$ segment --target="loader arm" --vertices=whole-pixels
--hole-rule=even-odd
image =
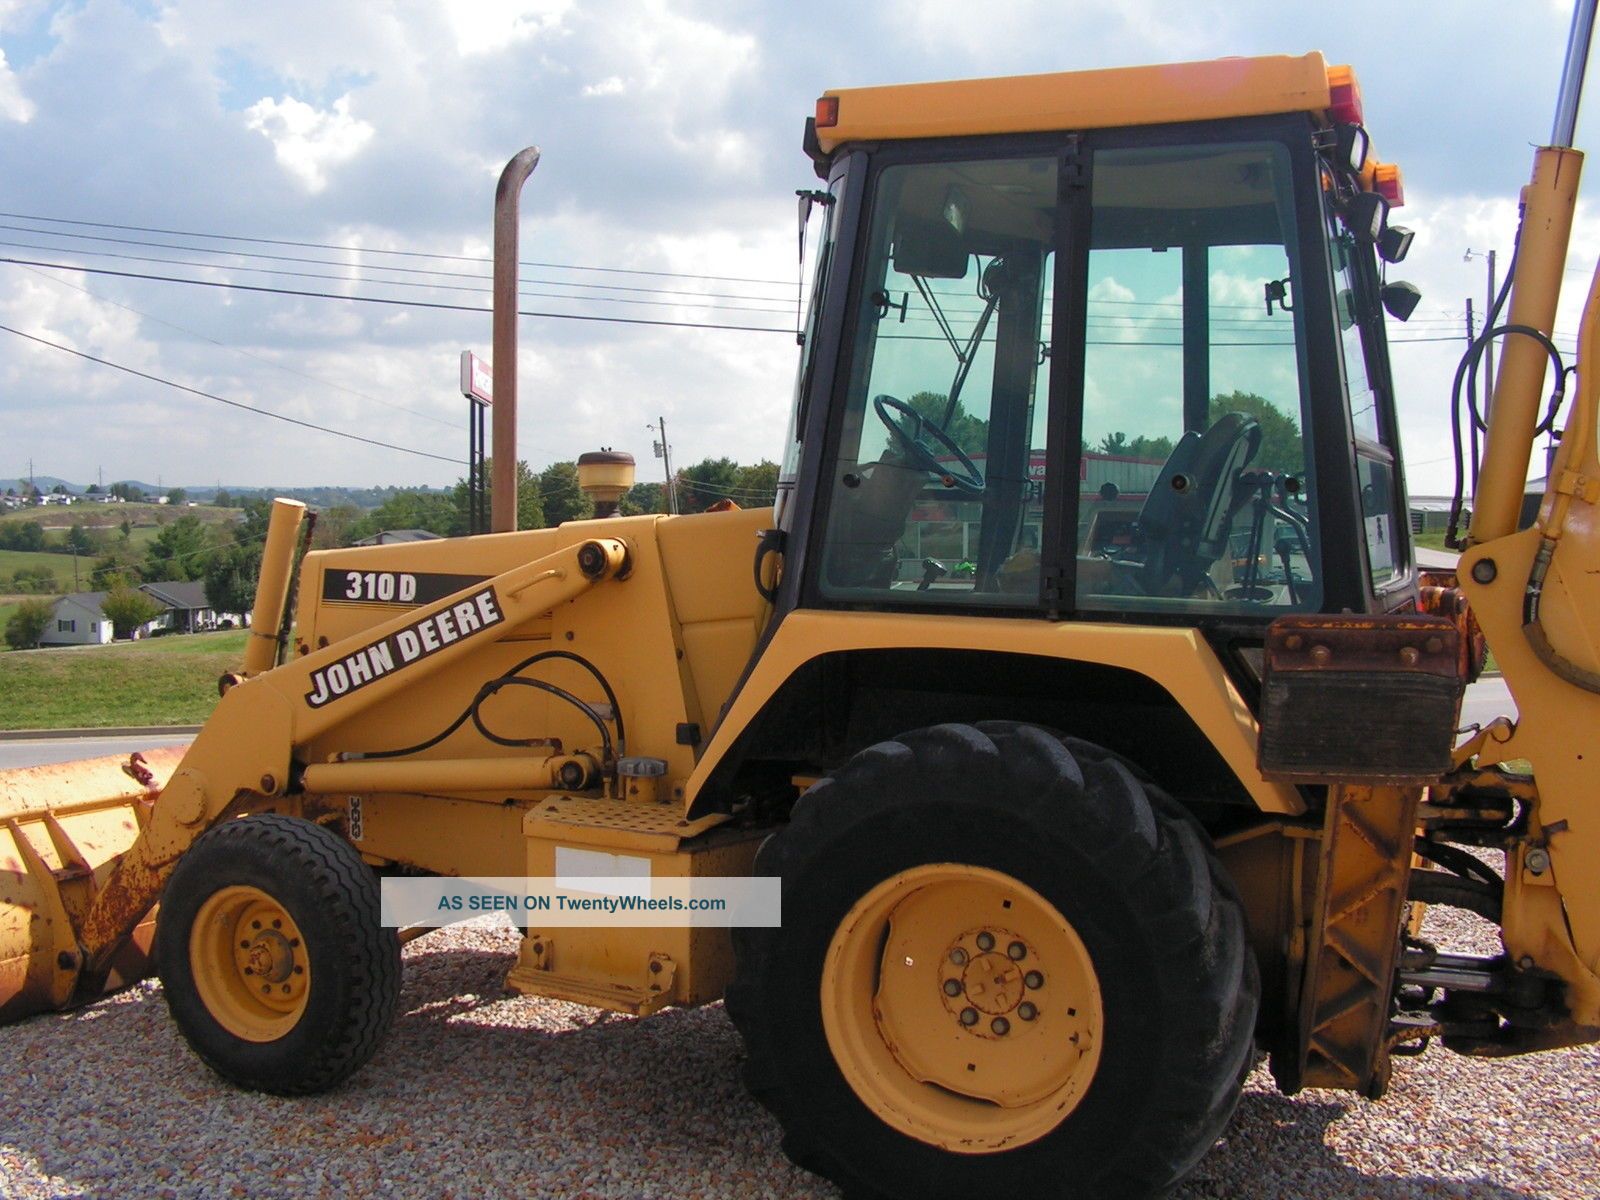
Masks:
[[[602,537],[557,551],[254,676],[232,685],[163,788],[142,830],[95,895],[77,928],[78,959],[58,954],[58,970],[80,971],[79,987],[98,984],[125,939],[155,903],[180,854],[245,796],[273,798],[291,788],[294,750],[358,713],[379,703],[603,581],[625,574],[629,551],[622,540]],[[53,948],[37,947],[37,953],[57,953]]]

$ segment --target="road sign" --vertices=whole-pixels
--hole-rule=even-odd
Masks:
[[[492,371],[490,365],[468,350],[463,350],[461,356],[461,379],[460,386],[463,395],[480,405],[487,406],[492,403]]]

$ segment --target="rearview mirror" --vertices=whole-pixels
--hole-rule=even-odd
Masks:
[[[945,221],[902,218],[898,224],[895,237],[893,263],[895,270],[905,275],[943,279],[964,279],[968,273],[970,257],[960,234]]]
[[[1404,322],[1413,314],[1421,299],[1421,291],[1414,285],[1403,280],[1383,285],[1381,295],[1383,306],[1394,319]]]

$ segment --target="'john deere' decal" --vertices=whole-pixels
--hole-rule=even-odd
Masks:
[[[442,610],[414,622],[313,672],[305,699],[310,707],[318,708],[439,651],[456,642],[504,622],[504,616],[491,585]]]

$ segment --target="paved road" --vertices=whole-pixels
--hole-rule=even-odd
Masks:
[[[27,741],[0,740],[0,769],[38,765],[111,755],[125,755],[137,750],[182,745],[192,740],[193,735],[187,734],[180,736],[119,738],[107,737],[56,738]]]
[[[1461,725],[1465,727],[1475,724],[1486,724],[1495,717],[1503,715],[1515,719],[1518,711],[1502,676],[1485,677],[1468,687],[1462,706]]]
[[[98,737],[43,739],[34,741],[0,741],[0,769],[35,765],[115,754],[126,754],[136,750],[178,745],[192,740],[192,734],[176,737],[154,737],[114,738]],[[1503,678],[1484,678],[1469,687],[1463,705],[1462,726],[1486,723],[1498,715],[1515,716],[1515,708]]]

